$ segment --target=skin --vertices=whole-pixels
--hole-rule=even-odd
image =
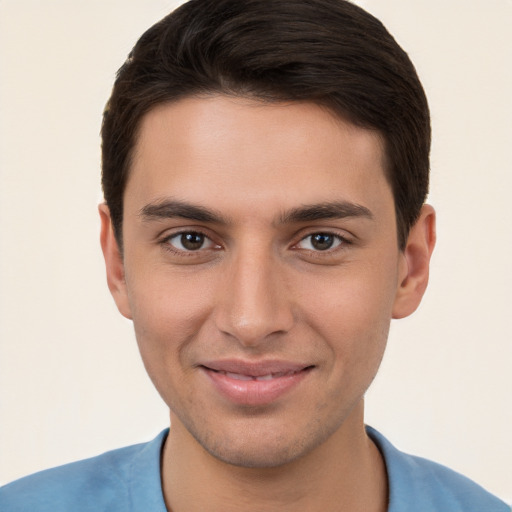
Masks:
[[[364,430],[363,397],[378,369],[386,344],[391,319],[407,316],[417,308],[427,284],[429,259],[435,242],[434,209],[425,205],[403,251],[398,248],[393,196],[383,168],[383,144],[379,134],[347,123],[318,106],[307,103],[266,103],[245,98],[210,96],[157,106],[143,118],[124,198],[123,258],[113,235],[108,208],[101,205],[102,241],[109,286],[121,314],[133,320],[140,351],[147,371],[170,410],[172,428],[164,449],[162,468],[163,489],[167,507],[175,512],[202,510],[259,510],[386,511],[387,484],[383,460]],[[280,360],[308,367],[299,383],[267,404],[239,404],[223,396],[204,373],[205,362],[227,359],[255,362]],[[318,205],[335,205],[338,213],[320,219]],[[182,204],[206,210],[210,216],[189,215]],[[197,243],[192,251],[183,244],[182,233],[189,233]],[[306,206],[315,213],[312,219],[296,214]]]

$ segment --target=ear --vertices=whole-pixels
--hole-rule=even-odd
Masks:
[[[413,313],[419,305],[428,284],[430,259],[434,248],[436,239],[435,218],[435,212],[431,205],[424,205],[416,222],[409,233],[406,245],[401,255],[399,274],[399,282],[392,313],[392,317],[396,319],[405,317]]]
[[[100,204],[98,208],[101,221],[101,231],[100,240],[105,262],[108,287],[121,314],[127,318],[132,319],[126,284],[123,259],[113,230],[109,208],[106,204]]]

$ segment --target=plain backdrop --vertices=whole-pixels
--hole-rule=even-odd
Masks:
[[[179,3],[168,0],[0,0],[0,481],[5,483],[24,474],[151,438],[168,424],[167,410],[146,376],[138,355],[131,324],[119,315],[106,287],[98,239],[99,223],[96,206],[101,201],[99,132],[101,115],[117,70],[140,34]],[[431,458],[463,472],[503,498],[512,502],[511,381],[512,343],[512,210],[509,197],[512,189],[512,0],[368,0],[357,2],[381,19],[414,60],[430,101],[434,134],[430,201],[438,211],[438,244],[432,265],[431,284],[421,307],[411,318],[394,322],[383,367],[367,396],[367,420],[403,450]]]

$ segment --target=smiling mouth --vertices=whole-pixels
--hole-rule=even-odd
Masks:
[[[314,366],[287,365],[289,368],[272,368],[268,365],[252,366],[233,364],[212,364],[218,368],[213,368],[208,364],[200,367],[211,383],[215,393],[232,404],[247,406],[257,406],[268,405],[291,392],[301,384],[312,372]],[[230,366],[224,370],[222,366]]]
[[[212,371],[226,376],[231,379],[243,381],[270,381],[274,379],[292,376],[302,371],[304,371],[313,367],[307,367],[301,370],[282,372],[269,373],[264,375],[254,376],[220,370],[216,370],[205,367]]]

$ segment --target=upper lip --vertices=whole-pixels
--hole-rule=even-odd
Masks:
[[[252,362],[234,359],[216,360],[203,362],[200,366],[219,372],[226,372],[255,377],[259,377],[271,374],[275,374],[296,373],[313,366],[309,364],[297,363],[281,360],[265,360]]]

